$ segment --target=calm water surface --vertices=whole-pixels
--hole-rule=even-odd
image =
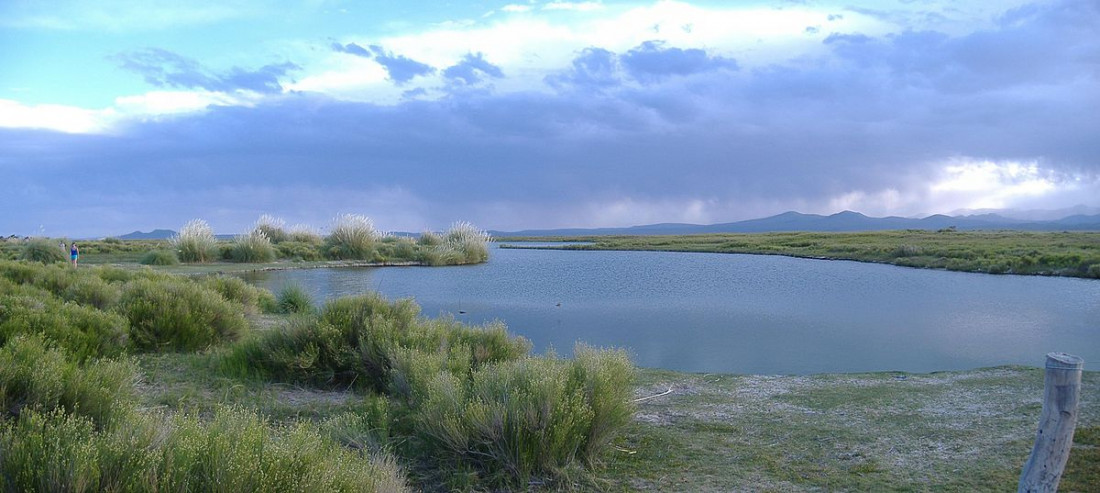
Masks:
[[[248,279],[275,292],[288,283],[298,283],[318,301],[377,290],[389,298],[414,297],[427,317],[447,314],[477,325],[499,318],[512,332],[529,338],[539,353],[549,347],[568,356],[575,342],[627,348],[639,366],[699,372],[791,374],[896,370],[922,372],[1012,364],[1042,366],[1046,351],[1068,351],[1100,366],[1100,280],[988,275],[913,269],[853,262],[808,260],[776,256],[651,252],[600,252],[494,249],[488,264],[457,267],[397,267],[291,270],[251,274]]]

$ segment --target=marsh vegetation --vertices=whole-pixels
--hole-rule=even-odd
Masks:
[[[592,468],[607,456],[612,438],[631,419],[633,367],[623,352],[579,347],[572,359],[531,355],[528,341],[509,335],[501,324],[473,328],[449,319],[425,319],[411,300],[393,302],[371,295],[334,300],[318,308],[292,294],[277,296],[231,277],[188,278],[151,271],[0,260],[0,480],[0,490],[149,491],[157,490],[244,491],[402,491],[408,489],[522,489],[533,483],[553,487],[592,480]],[[221,397],[167,399],[159,390],[177,378],[222,382],[232,390],[288,386],[312,393],[340,393],[346,405],[318,415],[281,414],[227,392]],[[189,361],[191,370],[166,376],[144,368],[165,360]],[[271,315],[280,311],[298,312],[285,318]]]
[[[1100,278],[1100,232],[955,231],[951,228],[937,231],[916,230],[845,233],[811,232],[735,234],[710,234],[667,236],[608,236],[536,238],[503,238],[499,241],[546,241],[583,242],[579,244],[538,247],[571,250],[631,250],[761,254],[885,263],[902,266],[997,274],[1019,274]],[[501,248],[523,248],[522,244],[518,245],[503,244]]]
[[[216,263],[259,264],[282,262],[297,263],[336,261],[376,264],[424,265],[433,266],[476,264],[488,261],[491,235],[466,222],[455,222],[446,232],[425,231],[416,237],[395,235],[378,231],[369,217],[346,213],[332,220],[330,235],[323,236],[307,225],[296,225],[286,229],[282,220],[266,215],[260,217],[250,230],[231,239],[220,240],[206,221],[198,219],[187,222],[176,235],[166,240],[121,240],[114,238],[79,242],[82,263],[137,263],[156,266],[173,266],[181,263],[193,266]],[[72,244],[67,238],[33,238],[25,240],[0,240],[0,259],[22,259],[47,263],[65,260],[69,250],[58,246],[59,241]]]

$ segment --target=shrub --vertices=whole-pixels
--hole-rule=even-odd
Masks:
[[[276,245],[279,257],[283,258],[307,261],[313,261],[322,260],[319,244],[291,240],[287,240]]]
[[[442,236],[434,232],[430,231],[425,231],[418,237],[417,243],[422,246],[437,246],[442,244],[443,240]]]
[[[1100,278],[1100,264],[1093,264],[1088,267],[1087,272],[1087,277]]]
[[[34,262],[40,262],[46,264],[64,262],[68,259],[67,254],[68,252],[59,247],[53,240],[44,238],[34,238],[27,242],[23,247],[22,254],[22,259]]]
[[[271,242],[262,230],[258,228],[245,235],[241,235],[237,237],[233,245],[230,255],[231,260],[236,262],[257,263],[270,262],[275,259],[275,250]]]
[[[412,238],[402,237],[396,240],[394,244],[392,256],[395,258],[405,260],[417,260],[418,248],[416,242]]]
[[[289,239],[289,235],[284,228],[285,221],[266,214],[260,216],[255,225],[253,231],[258,231],[264,235],[272,243],[277,244]]]
[[[202,285],[219,293],[224,299],[241,305],[249,312],[254,312],[258,309],[264,311],[271,311],[276,305],[275,296],[268,290],[251,285],[240,278],[231,276],[218,275],[205,277],[200,281]]]
[[[200,219],[193,219],[183,226],[178,234],[170,239],[170,243],[176,251],[180,260],[184,262],[195,263],[193,262],[204,263],[214,260],[218,254],[217,242],[212,230],[206,222]]]
[[[305,424],[275,428],[248,411],[224,409],[217,411],[208,423],[191,416],[129,415],[109,429],[99,430],[87,419],[58,412],[32,413],[0,430],[0,448],[6,452],[0,459],[0,488],[10,491],[236,491],[244,492],[331,491],[403,492],[409,490],[392,458],[381,455],[366,457],[344,449]]]
[[[38,409],[48,411],[58,408],[88,417],[98,424],[104,424],[117,410],[133,407],[136,369],[131,363],[112,360],[94,361],[83,367],[69,360],[64,350],[48,348],[46,341],[38,335],[15,337],[0,348],[0,413],[19,416],[23,409]]]
[[[99,277],[86,275],[79,278],[70,285],[63,294],[63,298],[84,305],[90,306],[100,310],[105,310],[114,306],[119,300],[121,292],[117,286],[110,284]]]
[[[374,252],[374,244],[380,239],[380,235],[375,229],[371,220],[367,216],[348,214],[334,218],[331,234],[325,238],[324,251],[329,258],[340,260],[363,260],[370,259]]]
[[[151,250],[142,256],[139,261],[142,265],[177,265],[179,262],[176,252],[171,250]]]
[[[606,449],[614,432],[628,424],[632,413],[631,389],[633,369],[622,351],[595,351],[581,346],[572,362],[548,357],[529,357],[487,366],[474,371],[469,377],[439,371],[427,384],[424,399],[411,409],[420,450],[443,467],[472,472],[491,485],[509,487],[522,487],[537,479],[553,478],[596,461]]]
[[[144,350],[196,350],[206,348],[219,342],[235,340],[245,332],[248,325],[240,310],[217,293],[187,280],[175,279],[156,281],[140,278],[124,285],[119,311],[130,321],[130,337],[135,347]]]
[[[419,306],[409,299],[391,303],[376,294],[335,299],[326,304],[319,315],[294,319],[285,326],[239,346],[231,357],[235,362],[284,381],[303,382],[333,386],[355,384],[370,386],[382,392],[389,389],[395,355],[402,348],[457,357],[456,365],[467,369],[491,362],[519,358],[530,350],[530,342],[520,337],[510,337],[502,324],[492,324],[486,327],[468,327],[453,320],[426,320],[419,318]]]
[[[309,294],[300,285],[294,284],[288,284],[281,289],[276,298],[275,304],[277,313],[307,313],[313,311],[313,302]]]
[[[65,303],[54,297],[42,293],[37,295],[17,292],[0,296],[0,345],[19,335],[38,335],[65,349],[79,360],[103,356],[117,356],[127,348],[127,321],[118,314],[72,303]]]
[[[319,245],[323,242],[321,236],[311,227],[307,225],[300,224],[290,227],[287,240],[315,245]]]

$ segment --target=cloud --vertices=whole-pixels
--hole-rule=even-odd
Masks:
[[[500,67],[489,62],[485,59],[483,54],[479,52],[475,54],[466,54],[459,63],[449,67],[443,71],[443,76],[450,81],[467,85],[471,85],[479,83],[486,77],[490,77],[499,79],[504,77],[504,73]]]
[[[290,72],[300,69],[298,65],[289,62],[267,65],[255,70],[250,70],[234,67],[221,74],[212,72],[194,60],[163,49],[151,48],[144,50],[119,54],[112,57],[123,69],[142,75],[145,81],[153,86],[189,89],[202,89],[219,92],[230,92],[238,90],[246,90],[261,93],[279,93],[283,89],[280,80]]]
[[[674,47],[666,47],[666,43],[659,41],[647,41],[641,45],[629,51],[620,57],[622,65],[634,78],[644,82],[650,82],[671,76],[681,76],[720,69],[731,70],[738,70],[738,65],[734,60],[718,56],[710,56],[704,51],[700,49],[682,49]]]
[[[654,83],[673,76],[687,76],[717,70],[737,71],[738,66],[735,60],[719,56],[712,56],[700,49],[683,49],[675,47],[668,47],[666,42],[653,40],[645,42],[621,55],[601,48],[591,47],[582,50],[572,62],[570,69],[560,73],[547,76],[546,83],[558,88],[573,86],[585,89],[594,89],[605,88],[621,84],[624,75],[643,83]]]
[[[1097,70],[1100,12],[1079,2],[1052,2],[1010,13],[986,27],[961,34],[928,30],[881,33],[822,23],[824,40],[793,31],[793,42],[811,42],[816,50],[762,64],[741,62],[741,52],[698,47],[686,41],[647,39],[619,46],[587,43],[544,71],[519,70],[482,51],[439,55],[441,73],[395,88],[372,61],[343,59],[376,69],[372,81],[398,94],[391,103],[368,103],[302,90],[250,101],[248,106],[210,106],[206,111],[132,122],[111,135],[72,135],[54,131],[0,128],[0,211],[8,211],[1,222],[13,232],[58,231],[65,224],[106,233],[178,225],[195,216],[213,221],[219,230],[240,231],[264,212],[319,225],[339,212],[365,212],[392,229],[440,228],[459,218],[493,229],[565,226],[611,226],[664,221],[723,222],[792,210],[829,213],[845,207],[873,214],[909,215],[988,205],[1048,208],[1100,203],[1100,74]],[[155,80],[221,80],[184,60],[161,65]],[[439,80],[483,90],[440,92]],[[515,83],[532,71],[541,85]],[[378,46],[400,46],[381,39]]]
[[[372,45],[367,49],[354,43],[349,43],[345,45],[335,43],[331,46],[336,51],[373,59],[385,69],[389,79],[400,85],[404,84],[416,77],[434,74],[436,69],[426,64],[411,59],[402,55],[396,55],[385,50],[381,46]]]
[[[576,86],[584,88],[598,88],[618,85],[620,81],[617,55],[605,49],[591,47],[583,50],[573,61],[569,70],[559,74],[547,75],[546,82],[555,87]]]

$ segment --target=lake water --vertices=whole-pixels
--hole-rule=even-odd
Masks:
[[[1064,351],[1084,357],[1087,369],[1100,368],[1100,280],[971,274],[842,261],[824,261],[772,256],[693,253],[571,251],[494,249],[489,263],[474,266],[353,268],[290,270],[250,274],[247,279],[276,292],[287,283],[298,283],[318,301],[376,290],[391,299],[413,296],[427,316],[450,314],[467,323],[480,324],[499,318],[512,332],[529,338],[539,353],[552,346],[560,355],[570,355],[576,340],[596,346],[626,348],[639,366],[698,372],[793,374],[898,370],[924,372],[1012,364],[1042,366],[1047,351]]]

